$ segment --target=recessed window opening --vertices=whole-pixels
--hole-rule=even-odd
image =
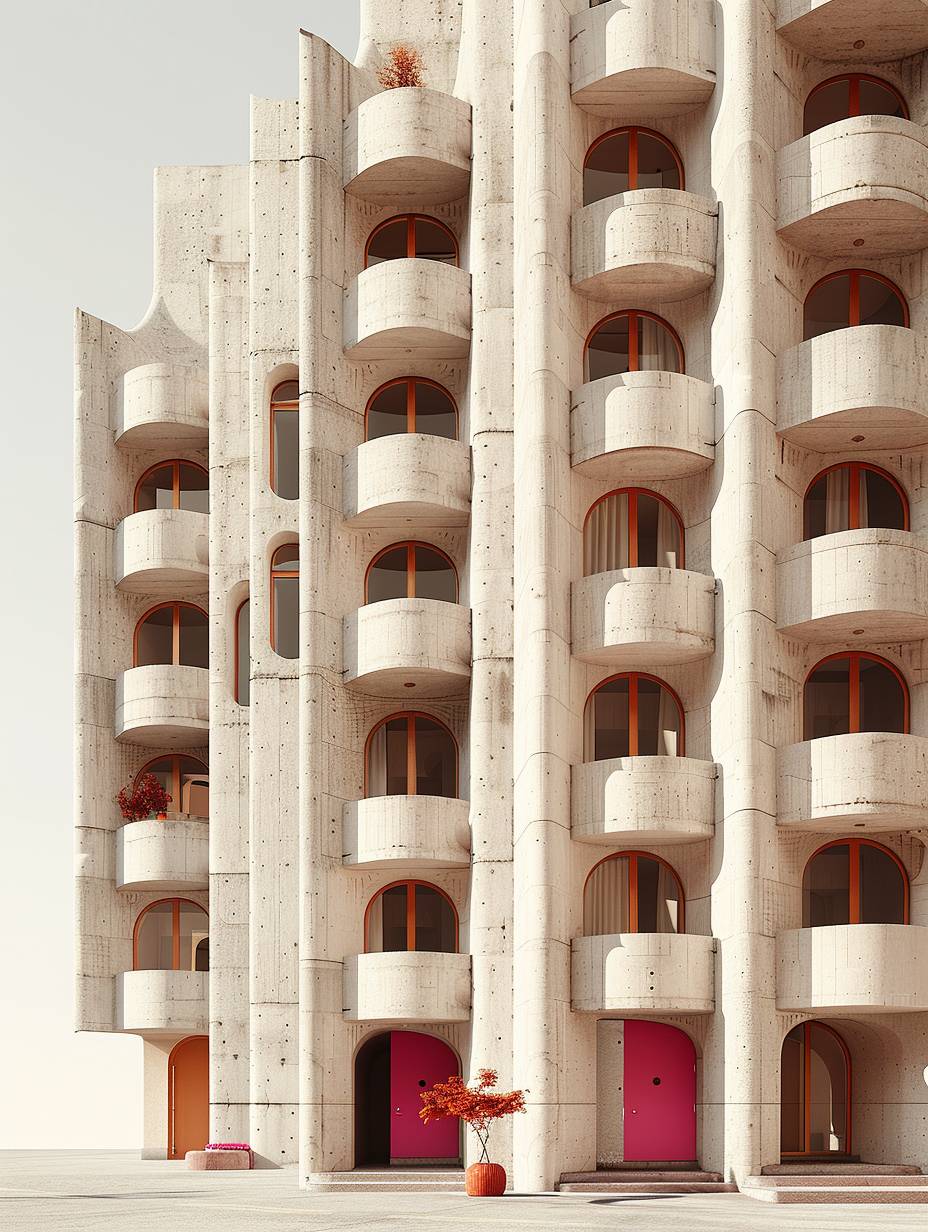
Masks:
[[[205,612],[193,604],[182,602],[168,602],[149,610],[140,620],[136,628],[134,642],[134,666],[167,665],[180,665],[208,668],[208,618]]]
[[[620,569],[642,567],[683,568],[684,531],[680,516],[670,503],[656,493],[644,489],[628,488],[609,493],[597,501],[587,514],[583,533],[584,555],[584,576]]]
[[[684,749],[684,722],[682,705],[674,692],[663,682],[652,676],[635,672],[620,674],[601,683],[591,694],[586,703],[584,719],[584,760],[588,762],[633,756],[682,756]]]
[[[135,925],[133,943],[133,970],[205,971],[209,969],[208,945],[201,944],[209,939],[208,913],[193,901],[174,898],[159,901],[145,908],[140,914]]]
[[[900,92],[887,81],[868,74],[852,73],[832,77],[816,86],[810,93],[804,107],[804,135],[808,135],[832,123],[860,115],[885,115],[908,119],[908,108]]]
[[[594,867],[587,879],[584,890],[584,936],[605,936],[624,933],[682,933],[684,929],[684,897],[679,877],[667,862],[648,853],[631,851],[609,856]]]
[[[453,233],[445,224],[434,218],[416,214],[409,214],[394,217],[380,224],[370,235],[365,250],[365,268],[387,261],[406,258],[415,258],[434,261],[456,266],[458,262],[458,245]]]
[[[653,314],[639,310],[624,310],[601,320],[590,334],[584,351],[585,381],[593,381],[606,377],[634,371],[659,371],[684,372],[684,355],[682,345],[676,333],[668,323]]]
[[[417,712],[404,712],[389,717],[378,724],[368,737],[365,765],[366,770],[365,797],[370,798],[389,795],[417,795],[457,798],[457,746],[451,733],[445,725],[432,716]]]
[[[144,775],[153,774],[172,800],[171,807],[174,811],[202,818],[209,818],[209,771],[205,763],[191,756],[179,754],[172,754],[155,758],[144,765],[135,777],[134,785],[137,786]]]
[[[283,499],[294,500],[299,497],[299,386],[297,380],[288,380],[277,385],[272,392],[270,404],[271,435],[270,474],[271,489]]]
[[[438,384],[424,378],[408,377],[392,381],[379,388],[370,399],[366,414],[366,440],[373,440],[392,435],[417,433],[456,440],[458,436],[458,417],[456,405],[447,390]]]
[[[445,554],[428,544],[411,541],[392,545],[378,553],[368,568],[365,585],[365,600],[367,604],[402,598],[426,598],[456,604],[458,597],[457,575],[453,564]]]
[[[386,887],[371,900],[365,915],[365,948],[368,953],[412,951],[442,953],[456,953],[458,948],[458,923],[455,908],[446,894],[433,885],[419,881],[402,881]]]
[[[299,658],[299,544],[285,544],[274,552],[271,563],[271,647],[281,657],[293,659]]]
[[[866,652],[846,652],[829,656],[814,667],[807,678],[804,691],[804,740],[862,732],[907,732],[909,723],[909,696],[903,676],[888,661]]]
[[[583,204],[587,205],[618,194],[639,189],[658,188],[682,190],[684,186],[682,161],[671,143],[655,131],[637,126],[628,126],[604,134],[591,147],[587,154],[583,174]]]
[[[899,289],[888,279],[872,271],[856,270],[844,270],[828,275],[813,286],[804,303],[804,339],[810,339],[835,330],[862,325],[893,325],[906,328],[909,324],[908,306]]]
[[[208,472],[198,464],[182,460],[172,460],[157,464],[144,473],[136,486],[133,509],[137,512],[159,509],[181,509],[204,513],[209,513],[209,481]]]
[[[250,599],[245,599],[238,607],[235,618],[235,663],[234,696],[239,705],[246,706],[250,704]]]
[[[890,849],[872,840],[855,838],[838,840],[826,844],[813,854],[806,866],[803,877],[803,928],[865,923],[904,924],[909,923],[909,881],[902,862]]]
[[[809,540],[828,534],[849,530],[868,528],[907,530],[909,526],[909,514],[907,498],[899,483],[885,470],[867,463],[843,462],[825,469],[810,484],[804,499],[804,539]]]

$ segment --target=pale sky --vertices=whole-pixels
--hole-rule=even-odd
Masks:
[[[357,0],[45,0],[5,6],[0,47],[0,107],[6,185],[0,201],[0,362],[6,479],[0,490],[0,530],[5,554],[6,601],[0,605],[0,643],[6,650],[0,729],[2,855],[0,859],[0,1058],[0,1148],[135,1148],[141,1141],[141,1042],[132,1036],[75,1034],[72,1028],[73,948],[72,847],[72,319],[76,305],[123,327],[135,326],[148,306],[151,287],[151,180],[156,164],[244,163],[248,156],[249,95],[288,99],[298,93],[298,28],[312,29],[353,58],[358,36]]]

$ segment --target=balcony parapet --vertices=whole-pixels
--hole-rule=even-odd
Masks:
[[[209,1022],[208,972],[149,970],[124,972],[116,976],[117,1030],[148,1036],[207,1034]]]
[[[123,825],[116,833],[117,870],[116,875],[116,889],[134,892],[160,891],[169,892],[209,888],[209,829],[206,820],[143,820]]]
[[[789,930],[776,935],[777,977],[776,1009],[783,1011],[872,1013],[928,1010],[928,928],[910,925],[888,924],[854,924]]]
[[[471,997],[471,956],[467,954],[404,951],[381,953],[366,953],[345,959],[343,1002],[345,1018],[351,1021],[388,1022],[397,1024],[466,1022],[470,1019]]]
[[[209,730],[208,669],[174,665],[153,665],[133,668],[123,672],[117,679],[115,725],[116,738],[142,745],[161,747],[195,746],[207,743]]]
[[[714,938],[704,935],[665,933],[632,933],[575,938],[572,943],[572,1010],[597,1013],[620,1012],[629,1015],[680,1013],[711,1013],[714,1009]]]
[[[436,359],[461,359],[469,353],[471,325],[471,286],[469,273],[459,268],[423,258],[403,258],[376,264],[362,271],[345,292],[344,347],[349,358],[360,361],[407,359],[414,362]]]
[[[345,522],[354,527],[383,528],[426,533],[436,528],[467,525],[470,513],[471,465],[469,448],[461,442],[419,433],[407,433],[387,436],[363,443],[345,458],[343,488]]]
[[[422,699],[441,697],[467,689],[471,672],[471,643],[470,610],[462,605],[428,599],[404,598],[368,604],[345,618],[344,631],[345,683],[373,696],[388,698]]]
[[[115,439],[117,444],[137,449],[186,447],[190,448],[204,446],[208,443],[208,392],[206,379],[192,370],[166,363],[153,363],[131,369],[124,374],[117,412]]]
[[[634,756],[573,765],[571,773],[571,807],[572,837],[578,841],[613,846],[648,846],[695,842],[710,838],[714,831],[715,788],[717,769],[715,763],[687,757],[655,756]]]
[[[209,518],[207,514],[181,509],[153,509],[130,514],[117,525],[115,540],[115,580],[118,588],[127,593],[142,593],[160,596],[178,596],[205,592],[208,588]]]
[[[470,867],[469,801],[422,795],[390,795],[346,802],[343,815],[343,834],[344,864],[350,867],[404,871],[428,868]]]

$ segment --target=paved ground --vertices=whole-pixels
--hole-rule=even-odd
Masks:
[[[469,1232],[482,1228],[520,1232],[548,1228],[564,1232],[604,1228],[654,1232],[815,1232],[927,1230],[927,1208],[826,1206],[778,1208],[735,1194],[625,1199],[592,1198],[579,1195],[533,1195],[480,1200],[450,1195],[393,1194],[387,1211],[383,1195],[310,1195],[299,1193],[294,1170],[219,1174],[190,1173],[179,1163],[141,1162],[133,1152],[0,1152],[0,1228],[5,1232],[167,1232],[303,1232],[402,1232],[413,1227],[428,1232]]]

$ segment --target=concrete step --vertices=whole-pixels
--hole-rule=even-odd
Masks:
[[[636,1169],[627,1168],[581,1173],[563,1173],[556,1188],[558,1192],[571,1193],[665,1194],[671,1193],[686,1194],[736,1192],[736,1186],[724,1182],[720,1173],[701,1170],[697,1168],[662,1168],[644,1167]]]
[[[908,1164],[879,1164],[863,1162],[799,1162],[765,1166],[760,1170],[764,1177],[791,1177],[810,1176],[821,1177],[825,1176],[846,1177],[861,1175],[871,1176],[910,1175],[922,1176],[920,1166]]]
[[[910,1186],[896,1186],[883,1184],[861,1185],[856,1177],[848,1178],[849,1183],[841,1187],[829,1185],[796,1185],[788,1184],[768,1186],[753,1184],[763,1178],[750,1176],[742,1187],[742,1193],[757,1200],[780,1204],[928,1204],[928,1182],[923,1178],[920,1183]]]
[[[464,1193],[464,1169],[424,1168],[358,1169],[350,1171],[310,1174],[307,1179],[307,1189],[320,1193],[345,1192],[360,1193],[389,1192],[419,1192],[423,1193],[440,1192]]]
[[[928,1185],[928,1179],[921,1174],[907,1173],[885,1174],[868,1174],[862,1173],[851,1175],[811,1175],[773,1176],[765,1175],[749,1178],[751,1183],[759,1187],[770,1188],[784,1187],[789,1188],[815,1187],[828,1188],[888,1186],[886,1187],[923,1187]]]

